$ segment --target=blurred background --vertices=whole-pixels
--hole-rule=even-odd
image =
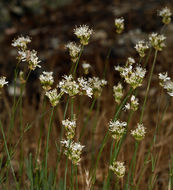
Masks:
[[[91,64],[92,68],[89,75],[103,78],[103,72],[106,63],[107,69],[105,77],[109,84],[96,104],[91,115],[90,121],[87,127],[87,132],[81,141],[86,147],[83,156],[81,174],[86,168],[90,169],[94,163],[90,162],[97,151],[105,133],[109,120],[113,117],[115,109],[115,105],[112,94],[112,86],[116,84],[120,79],[118,73],[114,71],[114,65],[123,64],[129,56],[134,57],[138,62],[139,58],[134,48],[135,44],[140,40],[147,40],[150,33],[163,31],[167,38],[166,43],[166,47],[158,56],[146,111],[145,109],[144,123],[147,128],[147,136],[145,141],[141,143],[137,165],[136,173],[138,174],[139,168],[143,162],[144,156],[150,143],[157,119],[157,114],[160,90],[157,74],[168,71],[171,78],[173,71],[173,24],[171,23],[164,28],[160,18],[157,14],[157,11],[166,6],[173,10],[173,0],[68,0],[0,0],[0,75],[6,76],[9,84],[5,92],[7,100],[7,103],[1,102],[0,109],[3,122],[8,125],[9,109],[12,105],[13,99],[10,93],[10,88],[13,84],[14,75],[14,71],[17,62],[16,58],[17,52],[11,45],[13,39],[21,35],[32,37],[32,42],[29,46],[37,51],[40,59],[42,68],[32,72],[28,82],[25,94],[23,115],[24,115],[23,123],[33,122],[34,126],[24,136],[22,141],[25,148],[25,155],[28,156],[30,152],[35,153],[36,145],[38,138],[40,110],[40,102],[42,90],[38,78],[42,71],[53,71],[56,83],[64,74],[68,74],[71,65],[69,53],[64,47],[68,41],[78,41],[73,33],[74,27],[79,25],[86,24],[93,28],[94,32],[89,44],[84,50],[80,62],[85,60]],[[170,106],[165,117],[164,117],[156,146],[156,154],[159,154],[159,159],[157,163],[157,180],[155,189],[165,189],[168,183],[169,168],[170,156],[173,151],[172,124],[172,110]],[[49,165],[54,167],[57,153],[55,143],[61,130],[61,123],[63,116],[65,100],[63,100],[62,104],[58,106],[51,139],[51,155]],[[106,174],[108,162],[107,157],[110,151],[110,141],[104,151],[103,157],[101,161],[100,169],[97,174],[97,183],[96,190],[101,185]],[[128,163],[131,158],[134,146],[133,140],[130,136],[124,144],[119,156],[119,158]],[[76,110],[78,125],[81,126],[92,102],[88,98],[84,98],[80,103],[82,113],[77,110],[78,103],[76,100]],[[124,17],[125,21],[125,31],[120,35],[115,34],[114,19],[118,17]],[[96,128],[94,136],[95,144],[95,150],[91,149],[89,140],[92,135],[91,125],[97,120]],[[139,96],[140,102],[143,102],[147,81],[146,79],[143,86],[139,90]],[[49,116],[50,105],[48,103],[47,108],[48,114],[45,118],[44,135],[42,145],[44,147],[44,138],[46,138],[47,123]],[[160,106],[161,110],[168,101],[172,106],[172,102],[164,92]],[[14,144],[19,137],[19,130],[15,129],[13,137],[8,143]],[[150,171],[149,169],[142,181],[141,190],[146,189],[145,184],[147,182]],[[140,112],[135,114],[131,122],[131,127],[135,126],[139,117]],[[18,168],[18,159],[19,155],[16,151],[14,164],[17,172]],[[154,55],[152,55],[147,66],[147,70],[150,69]],[[127,119],[127,112],[121,114],[122,119]],[[79,65],[78,76],[82,76],[82,69]],[[16,120],[16,128],[20,122]],[[4,143],[1,139],[1,149]],[[62,164],[59,168],[64,168]],[[126,92],[129,87],[126,86]],[[60,171],[59,176],[62,176]]]

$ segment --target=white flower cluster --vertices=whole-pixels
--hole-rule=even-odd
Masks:
[[[121,83],[119,82],[117,86],[113,86],[113,95],[116,103],[120,104],[121,101],[123,96],[123,87]]]
[[[97,98],[101,95],[102,89],[107,83],[107,81],[103,79],[99,79],[98,77],[92,77],[94,78],[89,78],[88,80],[89,84],[93,90],[93,94],[95,98]]]
[[[26,62],[28,63],[28,68],[31,70],[35,70],[37,66],[38,67],[40,68],[41,66],[39,65],[40,61],[38,59],[37,52],[34,50],[27,50],[27,44],[31,42],[30,38],[28,37],[24,38],[26,37],[18,37],[18,39],[14,40],[12,44],[12,46],[17,47],[18,49],[18,57],[19,61]]]
[[[87,74],[89,73],[89,68],[90,70],[91,66],[89,63],[85,62],[82,63],[82,68],[84,69],[84,73]]]
[[[167,7],[164,8],[158,12],[158,15],[162,17],[162,22],[165,24],[169,24],[171,21],[171,14],[172,16],[171,10]]]
[[[51,87],[53,84],[54,83],[53,72],[47,72],[43,71],[43,72],[40,76],[39,78],[42,86],[44,90],[48,91],[49,89],[50,91]]]
[[[145,56],[145,52],[149,47],[143,40],[141,41],[139,41],[135,46],[136,51],[138,52],[140,57],[144,57]]]
[[[22,37],[18,37],[17,39],[14,39],[11,45],[14,47],[16,47],[20,49],[26,49],[27,48],[27,44],[31,42],[31,40],[28,36],[26,37],[20,36]]]
[[[64,140],[60,142],[62,143],[61,144],[64,146],[65,150],[65,154],[68,158],[69,159],[71,160],[74,165],[78,165],[81,160],[81,157],[82,149],[85,147],[79,143],[76,143],[70,140]]]
[[[133,63],[131,62],[129,62],[129,58],[125,66],[126,67],[115,66],[115,70],[119,71],[122,78],[124,78],[125,82],[131,85],[132,88],[135,89],[140,86],[142,86],[143,79],[145,75],[146,71],[146,70],[142,68],[143,67],[137,65],[134,69],[133,67]]]
[[[161,50],[165,47],[165,43],[164,42],[166,38],[164,35],[161,35],[157,33],[153,33],[149,36],[149,40],[151,44],[153,47],[154,48],[159,51],[163,51]]]
[[[79,92],[80,95],[86,95],[91,98],[92,98],[93,92],[93,90],[90,86],[88,81],[86,81],[88,80],[82,77],[77,79],[80,91]]]
[[[136,111],[137,110],[139,105],[138,98],[137,98],[133,95],[132,95],[130,100],[131,102],[126,104],[125,106],[125,110],[129,110],[130,109],[134,111]]]
[[[167,71],[166,73],[159,73],[160,84],[163,88],[167,90],[167,93],[171,96],[173,96],[173,83],[170,78],[171,77],[168,77]]]
[[[62,92],[58,94],[57,89],[52,89],[54,90],[50,90],[45,93],[45,94],[49,99],[52,106],[54,107],[59,103],[61,96],[62,98],[63,93],[64,92]]]
[[[78,94],[79,92],[79,86],[77,82],[73,79],[72,75],[67,76],[66,74],[61,81],[59,83],[57,87],[60,88],[61,92],[63,92],[69,94],[69,96],[74,96]]]
[[[126,129],[125,127],[127,126],[127,122],[122,122],[118,120],[114,121],[111,120],[109,123],[109,130],[113,138],[117,140],[117,141],[121,139],[124,134],[126,133]]]
[[[131,135],[138,141],[144,140],[142,139],[144,138],[146,133],[146,129],[143,124],[139,124],[138,122],[137,127],[135,130],[131,130]]]
[[[118,178],[122,178],[125,174],[125,169],[126,171],[124,164],[124,162],[114,161],[109,167],[109,169],[113,171],[116,175]]]
[[[78,59],[79,54],[81,50],[81,46],[76,44],[75,42],[69,42],[65,47],[68,49],[71,57],[72,62],[75,63]]]
[[[123,32],[122,31],[124,30],[124,18],[116,18],[115,21],[116,32],[119,34]]]
[[[63,120],[62,123],[62,124],[65,128],[66,132],[66,136],[68,140],[73,139],[73,138],[75,134],[76,122],[75,118],[74,120],[65,119],[67,120]]]
[[[2,76],[4,77],[0,77],[0,88],[3,88],[4,85],[8,84],[7,80],[6,82],[6,77]]]
[[[93,31],[93,30],[88,28],[90,27],[86,25],[80,25],[80,26],[75,28],[74,30],[74,34],[80,39],[80,43],[83,45],[87,45],[91,35],[92,35]]]
[[[69,96],[74,96],[78,94],[81,95],[86,95],[91,98],[93,94],[93,90],[91,84],[90,86],[90,82],[86,79],[82,77],[77,79],[77,81],[74,80],[72,75],[67,76],[66,74],[61,81],[59,83],[57,87],[60,88],[61,92],[69,94]]]

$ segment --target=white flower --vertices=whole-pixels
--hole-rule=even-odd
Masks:
[[[149,40],[151,44],[156,50],[161,51],[163,51],[161,50],[165,47],[165,43],[164,42],[166,38],[164,35],[160,35],[157,33],[153,33],[149,36]]]
[[[170,80],[169,80],[165,82],[164,87],[167,91],[167,93],[171,96],[173,96],[173,82]]]
[[[130,110],[130,104],[128,102],[124,107],[124,111],[129,110]]]
[[[120,103],[123,96],[123,87],[121,83],[119,82],[117,86],[113,86],[113,94],[115,101],[115,102],[119,104]]]
[[[17,47],[22,49],[26,49],[27,45],[27,44],[31,42],[31,40],[28,36],[26,37],[21,36],[16,39],[14,39],[12,44],[10,44],[14,47]]]
[[[73,164],[78,165],[81,160],[81,156],[82,150],[85,146],[81,145],[80,143],[76,143],[70,140],[62,140],[61,143],[64,147],[65,149],[64,154],[65,152],[65,156],[66,154],[68,158],[69,159],[71,160]]]
[[[79,54],[81,50],[81,46],[76,44],[75,42],[69,42],[65,47],[69,49],[69,51],[71,58],[72,62],[76,63],[75,62],[77,61]]]
[[[96,99],[98,97],[101,95],[102,89],[107,83],[108,82],[103,79],[99,79],[98,77],[92,77],[94,78],[89,78],[88,80],[89,84],[91,87],[93,91],[93,93]]]
[[[126,83],[130,84],[131,85],[133,89],[135,89],[140,86],[142,85],[143,79],[145,75],[146,71],[146,70],[139,66],[136,66],[134,69],[130,63],[130,65],[126,63],[126,66],[125,67],[121,67],[119,66],[115,67],[115,70],[118,70],[120,73],[121,77],[125,79]]]
[[[73,138],[75,134],[76,122],[75,118],[74,120],[65,119],[67,120],[63,120],[62,123],[62,125],[65,127],[66,131],[66,135],[67,139],[73,139]]]
[[[146,133],[146,128],[142,125],[144,124],[139,124],[138,122],[137,127],[135,130],[131,130],[131,135],[138,141],[144,140],[142,139],[144,138]]]
[[[82,66],[84,70],[84,73],[87,74],[89,73],[89,68],[91,68],[91,65],[89,63],[85,62],[84,63],[83,61]]]
[[[58,89],[54,89],[49,91],[48,90],[45,94],[49,99],[51,104],[53,107],[57,105],[59,103],[61,96],[62,98],[63,93],[59,93],[58,95],[57,90]]]
[[[119,34],[124,30],[124,18],[116,18],[115,21],[116,32]]]
[[[37,66],[38,67],[40,68],[42,67],[38,64],[42,61],[39,61],[37,55],[37,51],[33,50],[29,51],[31,50],[27,50],[25,51],[18,51],[19,56],[18,57],[21,61],[26,62],[24,61],[28,62],[28,68],[31,70],[35,70]]]
[[[63,78],[59,83],[57,87],[59,87],[61,91],[61,92],[69,94],[69,96],[74,96],[79,93],[79,86],[77,82],[75,81],[74,80],[72,76],[72,75],[67,76],[66,74]]]
[[[82,77],[77,79],[80,91],[79,95],[80,94],[83,95],[83,94],[88,96],[88,97],[92,98],[93,93],[93,89],[91,88],[89,82],[84,78]]]
[[[90,27],[86,25],[80,25],[80,26],[75,28],[74,30],[74,34],[80,39],[80,43],[83,45],[87,45],[91,35],[92,35],[93,31],[93,30],[88,28]]]
[[[145,51],[150,47],[143,41],[139,41],[135,46],[136,51],[139,53],[140,57],[144,57],[145,55]]]
[[[133,65],[135,63],[135,59],[131,57],[128,57],[126,62],[126,66]]]
[[[134,111],[136,111],[137,110],[139,105],[138,101],[138,97],[137,99],[133,94],[131,97],[131,103],[130,108]]]
[[[124,162],[114,161],[109,167],[109,169],[113,171],[117,176],[118,178],[122,178],[125,174],[125,169],[126,171],[124,164]]]
[[[159,73],[160,84],[159,82],[159,84],[163,87],[164,86],[166,82],[170,80],[170,76],[169,78],[167,72],[164,73]]]
[[[6,77],[2,76],[4,77],[0,77],[0,88],[3,88],[4,85],[8,84],[8,81],[6,81]]]
[[[109,123],[109,131],[110,131],[113,138],[117,140],[121,140],[120,139],[126,132],[126,128],[124,128],[128,125],[127,124],[126,122],[122,122],[118,120],[114,121],[111,120]]]
[[[43,71],[43,72],[40,76],[39,78],[42,85],[43,89],[48,90],[50,90],[53,83],[54,83],[53,72],[47,72]]]
[[[158,12],[158,15],[162,17],[162,22],[165,24],[169,24],[171,20],[171,16],[172,14],[169,8],[166,7],[164,8]]]

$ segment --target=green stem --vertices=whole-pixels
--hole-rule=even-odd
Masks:
[[[158,51],[156,50],[155,49],[155,53],[153,62],[149,77],[147,88],[144,100],[143,104],[140,118],[140,122],[138,123],[142,123],[143,121],[143,117],[145,108],[148,95],[150,87],[151,81],[151,80],[153,73],[156,61]]]
[[[136,160],[136,156],[139,144],[139,143],[137,140],[135,143],[135,151],[134,151],[132,159],[130,165],[130,170],[128,172],[127,182],[125,188],[125,190],[131,189],[131,184],[129,184],[132,179],[133,181],[133,178],[135,170]]]
[[[90,116],[95,104],[97,99],[95,97],[90,107],[89,112],[87,116],[83,126],[81,132],[79,139],[79,141],[80,141],[84,134],[86,126],[87,126],[89,119]]]
[[[75,166],[75,170],[76,182],[76,190],[78,190],[78,176],[77,169],[77,165]]]
[[[66,181],[67,177],[68,163],[68,158],[66,156],[66,161],[65,170],[64,183],[64,190],[66,190]]]
[[[109,132],[107,132],[102,142],[100,150],[98,154],[94,170],[92,180],[93,184],[92,182],[93,186],[95,184],[96,176],[96,171],[98,164],[99,161],[103,150],[105,145],[107,141],[109,136]],[[131,88],[128,93],[126,97],[124,99],[122,103],[121,103],[117,109],[117,110],[115,114],[114,119],[115,121],[118,117],[121,111],[130,95],[132,94],[133,90],[132,88]]]
[[[74,170],[73,166],[74,168],[72,161],[71,164],[71,188],[69,189],[73,190],[74,188],[74,171],[72,170]]]
[[[12,173],[13,176],[15,181],[16,187],[18,190],[19,190],[19,187],[16,177],[14,170],[14,169],[11,163],[11,159],[8,148],[5,135],[3,127],[1,121],[0,122],[0,126],[3,137],[5,148],[8,159],[8,161],[10,165]]]
[[[82,45],[80,53],[77,61],[73,72],[73,76],[75,76],[76,72],[79,62],[81,56],[84,48],[84,46]]]
[[[47,168],[48,154],[49,144],[50,134],[52,127],[53,118],[54,110],[54,106],[52,109],[50,118],[48,128],[48,132],[46,144],[45,160],[45,177],[47,180]]]
[[[136,186],[135,190],[138,190],[139,189],[139,185],[141,181],[143,175],[145,171],[146,167],[148,163],[149,156],[152,148],[155,141],[154,142],[154,137],[152,142],[153,143],[151,143],[148,151],[146,157],[145,157],[143,166],[140,173],[139,179]],[[163,112],[160,122],[158,124],[157,128],[159,128],[163,120],[165,114],[169,105],[169,103],[167,103]],[[155,130],[155,132],[154,136],[155,136],[158,130]]]

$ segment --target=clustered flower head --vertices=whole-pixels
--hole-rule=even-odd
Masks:
[[[124,30],[124,18],[116,18],[115,21],[116,32],[119,34],[123,32],[122,31]]]
[[[87,45],[90,38],[93,32],[93,30],[88,28],[90,27],[86,25],[80,25],[80,26],[75,28],[74,30],[74,34],[80,39],[80,43],[83,45]]]
[[[167,93],[171,96],[173,96],[173,83],[170,78],[171,77],[168,77],[167,71],[166,73],[159,73],[159,75],[160,83],[159,83],[163,88],[167,90]]]
[[[168,77],[168,73],[166,72],[164,73],[159,73],[159,74],[160,83],[159,83],[163,88],[167,82],[170,81],[170,77]]]
[[[133,68],[133,63],[131,59],[127,59],[129,60],[127,61],[125,67],[115,66],[115,70],[119,71],[122,78],[124,78],[125,82],[131,85],[132,88],[135,89],[140,86],[142,86],[143,79],[145,75],[146,71],[145,69],[140,66],[138,66],[138,65]],[[128,61],[131,60],[130,62]]]
[[[117,141],[121,139],[121,138],[126,132],[126,130],[127,122],[122,122],[118,120],[114,121],[111,120],[109,123],[109,130],[113,138],[117,140]]]
[[[136,51],[138,52],[140,57],[144,57],[145,55],[145,51],[150,47],[143,41],[139,41],[135,46]]]
[[[6,77],[5,76],[1,76],[3,77],[0,77],[0,88],[3,88],[4,86],[4,85],[8,84],[8,81],[6,81]]]
[[[73,79],[72,75],[67,76],[66,74],[61,81],[59,83],[57,87],[59,87],[61,91],[61,92],[69,94],[69,96],[74,96],[79,93],[79,86],[77,82]]]
[[[28,50],[27,48],[27,44],[31,42],[31,39],[28,37],[24,37],[20,36],[22,37],[18,37],[18,39],[14,40],[12,44],[12,46],[17,47],[18,49],[18,57],[17,57],[19,61],[26,62],[28,63],[28,68],[31,70],[35,70],[37,66],[38,67],[40,68],[41,66],[39,65],[40,61],[38,58],[37,53],[37,51],[33,50]]]
[[[81,49],[81,46],[76,44],[75,42],[69,42],[65,47],[68,49],[71,57],[72,62],[75,63],[78,59]]]
[[[52,89],[54,90],[50,90],[45,93],[45,94],[49,99],[50,102],[53,107],[54,107],[59,103],[61,96],[62,98],[63,92],[60,92],[58,95],[57,89]]]
[[[14,39],[11,45],[14,47],[16,47],[20,49],[24,49],[23,50],[27,48],[27,44],[31,42],[30,36],[29,38],[28,36],[26,37],[21,36],[16,39]]]
[[[126,171],[124,164],[124,162],[116,161],[114,161],[109,167],[109,169],[113,171],[118,178],[120,178],[124,177],[125,173],[125,169]]]
[[[79,95],[86,95],[91,98],[92,98],[93,92],[93,90],[90,85],[88,81],[86,80],[88,79],[86,79],[82,77],[77,79],[80,91],[79,89]]]
[[[130,101],[130,103],[127,103],[124,108],[126,110],[130,110],[130,109],[134,111],[136,111],[137,110],[139,105],[138,101],[138,97],[137,99],[134,95],[132,95]]]
[[[87,75],[89,72],[89,68],[90,70],[91,66],[89,63],[85,62],[82,63],[82,68],[84,69],[84,73]]]
[[[121,83],[119,82],[117,86],[113,86],[113,95],[116,103],[120,104],[121,101],[123,96],[123,87]]]
[[[165,43],[164,42],[166,38],[164,35],[161,35],[157,33],[153,33],[149,36],[149,40],[151,44],[153,47],[154,48],[159,51],[163,51],[161,50],[165,47]]]
[[[75,119],[71,120],[67,119],[65,120],[64,121],[63,119],[62,124],[65,128],[66,132],[66,136],[68,140],[73,139],[74,135],[75,135],[76,121]]]
[[[158,12],[158,15],[162,17],[162,22],[165,24],[169,24],[171,21],[171,16],[172,14],[170,9],[166,7],[164,8]]]
[[[64,146],[65,150],[64,152],[65,154],[68,158],[69,159],[71,160],[74,165],[79,165],[80,160],[81,162],[81,157],[82,149],[85,147],[79,143],[74,142],[70,140],[64,140],[60,142],[62,143],[61,144]]]
[[[131,97],[131,103],[130,108],[134,111],[136,111],[137,110],[139,105],[138,98],[136,98],[133,94]]]
[[[53,84],[54,83],[53,72],[47,72],[43,71],[43,72],[40,76],[39,78],[42,86],[44,90],[48,91],[49,89],[50,91],[51,87]]]
[[[138,123],[137,126],[138,127],[134,130],[131,130],[131,135],[138,141],[144,140],[142,139],[144,138],[146,133],[146,129],[143,124]]]
[[[107,81],[103,79],[99,79],[98,77],[93,77],[88,79],[89,84],[93,90],[93,94],[95,98],[97,98],[101,95],[102,89],[107,83]]]

